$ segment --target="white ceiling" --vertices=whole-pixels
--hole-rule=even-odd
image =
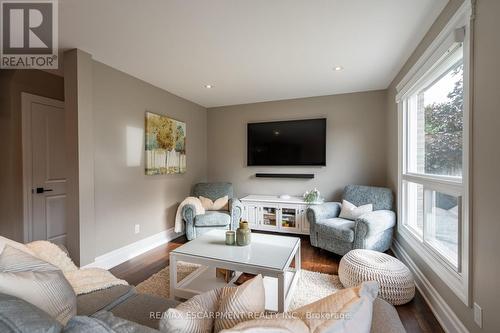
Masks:
[[[387,87],[448,1],[445,0],[209,0],[59,0],[60,48],[79,48],[93,55],[94,59],[201,105],[208,107],[381,89]],[[345,69],[339,72],[332,71],[337,64]],[[213,84],[213,89],[204,88],[205,84]]]

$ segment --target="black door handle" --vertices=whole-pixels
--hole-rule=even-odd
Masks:
[[[41,193],[53,191],[52,189],[44,189],[43,187],[39,187],[35,189],[35,191],[37,194],[41,194]]]

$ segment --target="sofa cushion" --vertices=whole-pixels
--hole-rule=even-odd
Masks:
[[[151,328],[158,329],[160,320],[163,313],[169,309],[177,306],[180,302],[170,299],[144,294],[134,294],[123,302],[122,302],[109,310],[116,316]]]
[[[255,318],[255,314],[265,313],[265,291],[262,275],[257,275],[257,276],[237,287],[224,287],[221,292],[220,303],[217,311],[219,316],[216,317],[214,323],[214,332],[217,333],[224,329],[229,329],[242,322]]]
[[[215,289],[209,291],[195,296],[173,309],[169,309],[162,317],[160,324],[160,330],[163,332],[176,333],[207,333],[218,332],[224,329],[230,328],[239,323],[248,320],[251,315],[257,313],[263,313],[265,306],[265,294],[262,276],[258,276],[248,281],[237,287],[226,287]]]
[[[341,218],[332,218],[330,219],[323,219],[316,222],[315,228],[317,232],[329,238],[335,238],[347,242],[354,242],[354,232],[355,222]]]
[[[92,315],[102,310],[109,310],[113,308],[135,294],[134,287],[127,285],[117,285],[104,289],[85,294],[77,295],[77,315],[86,316]]]
[[[61,331],[62,327],[60,323],[46,313],[35,306],[17,297],[0,293],[0,332],[7,333],[36,332],[53,333],[57,333]]]
[[[212,315],[202,316],[196,316],[199,314],[215,314],[218,308],[221,291],[220,287],[195,296],[185,302],[180,304],[175,308],[170,309],[162,316],[160,323],[160,329],[162,332],[177,333],[189,333],[193,332],[202,333],[211,333],[213,330],[214,319]]]
[[[373,204],[368,204],[360,206],[357,206],[346,200],[343,200],[342,203],[341,211],[339,215],[340,218],[351,220],[355,220],[364,214],[368,213],[373,211]]]
[[[228,201],[229,199],[227,195],[222,197],[215,200],[211,200],[210,198],[206,198],[202,196],[199,197],[199,201],[200,200],[205,211],[227,211],[229,210]]]
[[[53,266],[20,250],[14,248],[7,245],[0,255],[0,292],[7,293],[25,300],[43,310],[64,325],[72,317],[76,314],[76,296],[73,289],[64,276],[62,272]]]
[[[229,212],[223,211],[206,211],[206,213],[202,215],[197,215],[194,220],[196,222],[194,223],[196,227],[201,227],[222,226],[226,226],[230,224],[231,218]]]
[[[75,316],[70,320],[64,330],[64,333],[158,333],[158,331],[142,325],[115,316],[111,313],[106,311],[101,311],[91,317],[83,316]]]
[[[361,286],[340,290],[324,298],[295,310],[287,315],[279,314],[275,317],[269,316],[248,321],[239,324],[228,330],[223,331],[223,333],[265,333],[269,332],[284,333],[304,333],[308,332],[321,333],[345,333],[349,332],[364,333],[370,333],[373,307],[373,303],[378,291],[378,286],[376,282],[365,282]]]
[[[349,288],[340,290],[324,298],[295,310],[294,315],[298,318],[302,319],[309,328],[310,332],[321,333],[341,333],[345,332],[370,333],[373,309],[373,303],[377,296],[379,287],[377,282],[370,281],[364,283],[357,287]],[[319,315],[311,315],[312,314],[321,314]]]

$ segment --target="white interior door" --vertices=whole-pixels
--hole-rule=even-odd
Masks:
[[[65,120],[64,103],[60,101],[23,93],[22,97],[23,117],[23,157],[25,189],[25,241],[42,240],[48,240],[54,243],[66,245],[66,153]]]

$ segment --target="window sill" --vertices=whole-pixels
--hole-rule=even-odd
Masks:
[[[456,271],[442,256],[424,243],[414,234],[404,226],[398,224],[398,233],[411,247],[415,252],[429,267],[450,289],[465,305],[469,306],[469,287],[467,281],[461,273]]]

